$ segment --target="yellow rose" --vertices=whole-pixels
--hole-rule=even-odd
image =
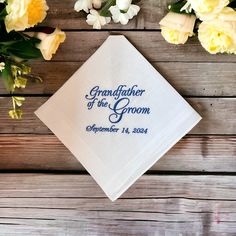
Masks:
[[[56,52],[60,44],[64,42],[66,37],[65,33],[60,30],[61,29],[56,28],[54,32],[50,34],[43,33],[41,32],[37,33],[35,36],[41,40],[41,41],[37,46],[40,50],[45,60],[51,60],[52,57]]]
[[[232,9],[228,7],[227,7],[214,19],[202,22],[199,27],[198,34],[199,39],[202,45],[206,50],[212,54],[221,53],[232,53],[236,54],[236,12]]]
[[[180,14],[172,12],[169,12],[159,23],[161,27],[161,33],[167,42],[174,44],[184,44],[187,40],[189,36],[190,38],[193,34],[194,25],[196,20],[196,18],[194,15]]]
[[[188,0],[188,4],[189,2],[191,5],[191,6],[196,13],[197,17],[201,19],[202,21],[211,19],[215,17],[215,15],[222,11],[222,9],[228,5],[229,4],[229,0]]]
[[[224,21],[234,21],[235,23],[236,19],[236,11],[233,9],[229,7],[226,7],[220,12],[221,13],[217,15],[217,18]]]
[[[5,18],[5,23],[7,31],[9,32],[13,30],[18,31],[22,31],[26,29],[34,26],[39,23],[40,23],[45,19],[48,8],[46,1],[47,0],[8,0],[7,4],[6,9],[8,15]]]

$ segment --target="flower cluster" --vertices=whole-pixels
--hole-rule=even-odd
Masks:
[[[86,22],[90,25],[92,25],[94,29],[100,29],[105,25],[111,22],[112,19],[115,23],[121,23],[122,25],[126,25],[133,17],[137,15],[140,9],[140,7],[134,4],[132,4],[132,0],[77,0],[77,1],[74,6],[75,11],[79,12],[83,10],[84,12],[88,13]]]
[[[25,62],[31,59],[42,58],[46,60],[51,60],[52,56],[56,53],[60,43],[64,42],[66,36],[64,32],[57,28],[43,27],[35,27],[37,24],[42,22],[46,18],[48,8],[46,0],[0,0],[0,66],[1,78],[8,92],[12,93],[12,99],[13,109],[9,111],[9,115],[11,118],[18,119],[22,117],[22,111],[20,108],[25,99],[24,97],[18,96],[14,96],[15,91],[26,87],[28,80],[38,81],[42,81],[40,77],[31,74],[31,68]]]
[[[198,38],[202,46],[211,54],[222,53],[236,54],[236,0],[181,0],[168,6],[169,12],[159,23],[161,28],[161,32],[166,41],[173,44],[183,44],[187,41],[188,37],[195,35],[194,28],[197,28]],[[199,21],[199,24],[195,23]]]

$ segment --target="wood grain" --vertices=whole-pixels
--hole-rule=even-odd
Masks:
[[[236,228],[236,180],[235,176],[236,164],[236,97],[235,68],[236,56],[222,55],[210,55],[202,48],[196,37],[188,40],[187,44],[178,46],[167,44],[161,35],[158,22],[166,13],[168,3],[173,0],[140,0],[141,13],[126,25],[112,24],[106,26],[104,31],[92,31],[85,21],[85,14],[73,11],[74,0],[47,0],[50,8],[47,18],[44,25],[58,26],[67,31],[67,39],[51,62],[33,61],[33,71],[43,77],[45,82],[37,85],[30,84],[23,93],[33,96],[27,97],[24,109],[24,119],[18,121],[8,119],[7,110],[11,105],[10,99],[0,84],[0,170],[38,171],[43,170],[51,171],[51,174],[8,174],[0,173],[0,236],[88,236],[113,236],[117,235],[154,236],[158,235],[173,236],[191,236],[195,235],[212,236],[235,236]],[[191,98],[187,99],[203,117],[201,123],[187,136],[178,143],[159,161],[151,169],[155,175],[144,175],[115,203],[110,202],[92,178],[87,175],[75,174],[53,174],[53,171],[84,171],[81,165],[48,129],[32,114],[52,94],[95,52],[108,36],[114,34],[123,34],[154,66],[181,94]],[[172,175],[163,173],[165,171],[174,171]]]
[[[235,121],[236,113],[236,98],[188,98],[187,101],[200,113],[203,118],[201,122],[191,131],[191,134],[236,134],[236,125]],[[24,118],[20,120],[15,120],[9,119],[8,114],[8,110],[11,105],[11,99],[7,97],[0,97],[0,133],[10,133],[39,134],[46,134],[51,133],[45,125],[34,115],[34,111],[48,99],[47,97],[27,97],[24,107]]]
[[[235,80],[236,76],[235,63],[202,63],[180,62],[152,62],[153,66],[172,84],[181,95],[188,96],[236,96],[236,85]],[[32,94],[52,94],[60,88],[81,65],[82,62],[35,62],[32,64],[33,70],[32,68],[33,73],[41,76],[44,81],[42,84],[29,83],[26,89],[17,91],[17,93]],[[1,82],[0,85],[0,94],[7,94],[7,93]]]
[[[54,135],[4,135],[0,137],[0,170],[29,170],[33,171],[37,170],[58,171],[84,171],[84,169],[76,159]],[[211,172],[235,172],[236,168],[236,136],[187,136],[179,142],[163,157],[151,168],[151,171],[178,171]]]
[[[188,43],[183,45],[172,45],[167,43],[163,38],[160,32],[154,31],[108,31],[90,31],[88,32],[67,32],[67,38],[60,48],[58,52],[53,59],[55,61],[78,61],[82,62],[88,59],[101,45],[106,39],[110,35],[122,35],[126,36],[129,41],[151,62],[161,62],[165,61],[174,62],[231,62],[236,62],[236,55],[230,55],[224,54],[212,55],[205,51],[199,43],[197,38],[193,38],[189,39]],[[217,63],[215,66],[217,67]]]
[[[47,0],[50,9],[47,16],[46,21],[44,21],[43,25],[48,25],[56,27],[57,26],[64,29],[78,29],[76,30],[85,29],[92,29],[92,26],[90,26],[85,22],[86,18],[86,14],[81,12],[79,13],[75,12],[73,8],[76,0]],[[105,29],[120,29],[124,30],[131,29],[159,29],[159,22],[164,15],[167,11],[168,3],[172,2],[169,0],[161,0],[163,1],[158,0],[152,1],[154,0],[141,0],[138,4],[141,8],[141,10],[137,17],[134,17],[127,25],[123,26],[120,24],[110,24],[102,28]]]
[[[184,175],[180,176],[168,175],[142,176],[118,201],[111,203],[90,176],[78,175],[51,175],[29,174],[1,174],[0,183],[0,230],[8,235],[15,232],[19,235],[114,235],[209,235],[233,235],[236,231],[235,197],[236,191],[235,187],[236,181],[235,176],[226,176]]]

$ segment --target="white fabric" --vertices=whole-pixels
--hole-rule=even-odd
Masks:
[[[49,100],[38,109],[35,113],[74,155],[93,177],[112,201],[116,200],[124,192],[177,142],[199,122],[201,118],[193,109],[153,67],[128,41],[124,36],[110,36],[102,45]],[[97,129],[91,129],[93,125],[104,128],[113,126],[119,130],[112,129],[101,132]],[[99,107],[97,102],[106,98],[107,106]],[[113,95],[120,93],[116,89],[123,85],[122,93],[117,100]],[[102,92],[95,97],[94,96],[97,85]],[[88,105],[92,106],[92,97],[96,98],[92,108],[88,110]],[[137,93],[124,91],[132,87]],[[125,113],[118,123],[111,123],[119,120],[121,112]],[[122,132],[123,128],[129,128],[129,134]],[[142,133],[133,133],[134,128]]]

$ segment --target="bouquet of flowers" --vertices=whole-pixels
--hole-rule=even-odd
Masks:
[[[22,115],[22,111],[20,108],[25,98],[20,96],[13,96],[17,89],[25,89],[28,80],[41,81],[41,77],[35,76],[31,73],[31,67],[25,63],[30,59],[43,58],[46,60],[51,60],[53,54],[55,54],[61,42],[64,42],[66,36],[64,32],[57,28],[43,27],[33,28],[36,24],[40,23],[45,19],[48,8],[47,4],[45,0],[0,0],[0,64],[1,78],[6,88],[12,95],[12,101],[13,107],[9,112],[9,116],[12,118],[19,119]]]
[[[194,36],[196,31],[198,35],[198,38],[202,46],[211,54],[222,53],[236,54],[236,0],[181,0],[168,6],[169,12],[160,22],[161,32],[166,41],[173,44],[183,44],[187,41],[188,37]]]
[[[137,15],[140,9],[140,7],[132,3],[137,3],[138,1],[139,0],[134,1],[130,0],[79,0],[75,3],[74,7],[75,11],[79,12],[82,10],[87,13],[88,13],[86,22],[90,25],[92,25],[94,29],[100,29],[105,25],[111,22],[111,18],[115,23],[121,23],[122,25],[126,25],[133,17]]]

